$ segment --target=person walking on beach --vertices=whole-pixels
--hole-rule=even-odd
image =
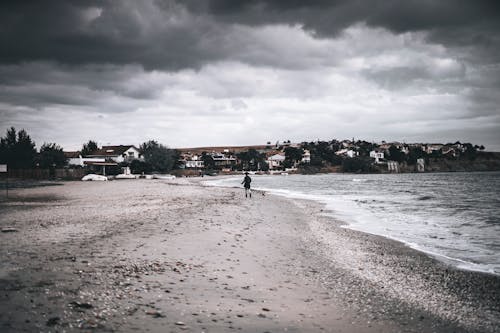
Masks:
[[[248,172],[245,172],[245,176],[241,184],[244,184],[245,192],[245,197],[248,197],[248,195],[251,199],[251,185],[250,185],[252,180]]]

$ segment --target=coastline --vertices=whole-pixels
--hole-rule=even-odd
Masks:
[[[324,331],[369,332],[494,332],[500,321],[500,280],[498,276],[455,269],[399,242],[340,227],[341,222],[324,215],[320,204],[259,193],[247,201],[240,189],[205,187],[188,180],[179,179],[174,181],[126,180],[102,183],[72,182],[46,188],[15,189],[11,201],[1,203],[2,227],[14,227],[18,232],[1,234],[0,252],[5,260],[0,272],[0,328],[4,331],[60,330],[133,331],[139,328],[154,331],[258,332],[274,331],[320,332]]]
[[[467,255],[464,248],[456,248],[452,245],[448,248],[437,243],[426,243],[425,239],[418,238],[419,232],[416,233],[417,237],[396,232],[391,232],[382,227],[379,221],[380,215],[373,215],[369,207],[357,206],[348,200],[342,199],[342,185],[339,192],[334,195],[331,193],[325,194],[322,189],[317,193],[308,189],[304,190],[300,187],[307,177],[316,177],[313,175],[301,176],[301,185],[295,189],[294,187],[297,182],[289,182],[285,180],[284,184],[266,181],[260,182],[266,185],[255,189],[294,200],[304,200],[321,205],[324,214],[330,215],[333,220],[340,223],[342,227],[361,232],[394,240],[445,263],[464,270],[500,275],[500,267],[493,262],[484,261],[480,262],[475,261],[472,256]],[[205,181],[209,185],[236,188],[240,177],[229,176],[220,177],[214,181]],[[427,200],[433,197],[424,194],[416,195],[415,200]],[[400,227],[392,221],[386,221],[388,229]],[[361,178],[352,178],[353,182],[371,181],[361,176]],[[442,239],[444,235],[429,238]],[[474,243],[479,244],[477,239],[470,239]],[[453,235],[462,235],[458,232],[453,231]],[[419,215],[421,221],[427,217]],[[446,175],[454,175],[458,173],[448,173]],[[388,177],[397,177],[394,173]],[[405,224],[401,219],[396,221]],[[367,199],[363,199],[362,203],[366,203]],[[460,223],[468,223],[462,219]],[[317,186],[324,186],[321,182]],[[404,195],[410,192],[405,190]],[[445,251],[450,248],[453,251]],[[456,241],[460,241],[457,236]],[[360,195],[364,198],[362,192]]]
[[[352,299],[358,299],[367,294],[376,294],[375,298],[382,301],[369,304],[369,310],[384,306],[385,300],[390,299],[400,307],[407,308],[410,313],[425,312],[418,317],[433,316],[437,322],[444,320],[456,323],[467,331],[494,332],[499,325],[500,303],[500,277],[496,274],[458,268],[425,252],[414,248],[403,242],[390,238],[346,227],[344,222],[336,220],[330,215],[319,214],[310,224],[313,234],[310,244],[313,251],[329,269],[319,278],[333,290],[338,289],[338,278],[348,272],[349,279],[359,279],[363,291],[356,290],[353,295],[347,297],[347,302],[353,305]]]

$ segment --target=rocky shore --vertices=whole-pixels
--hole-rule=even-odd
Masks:
[[[106,182],[69,182],[15,189],[9,192],[9,199],[0,198],[0,332],[133,332],[140,331],[163,332],[495,332],[500,326],[500,276],[458,270],[394,241],[345,229],[341,223],[325,215],[321,205],[304,201],[296,201],[255,192],[253,199],[245,199],[243,190],[203,187],[198,180],[126,180]]]

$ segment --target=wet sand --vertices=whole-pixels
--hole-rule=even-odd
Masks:
[[[252,199],[245,199],[243,189],[204,188],[197,181],[125,180],[108,182],[68,182],[53,186],[13,189],[8,200],[0,199],[0,284],[0,332],[7,332],[112,332],[403,332],[496,332],[500,326],[500,278],[493,275],[457,270],[394,241],[341,228],[340,222],[325,216],[322,205],[256,193]]]

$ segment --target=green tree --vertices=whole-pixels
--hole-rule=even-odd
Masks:
[[[334,153],[341,148],[341,144],[335,140],[330,141],[332,142],[320,141],[318,142],[309,149],[311,153],[311,164],[320,166],[324,163],[319,163],[320,160],[326,162],[331,165],[342,165],[342,158]]]
[[[172,170],[177,161],[177,154],[174,150],[167,147],[153,140],[142,143],[139,148],[144,158],[146,163],[150,164],[152,171],[162,172],[166,172]]]
[[[406,159],[406,154],[396,147],[397,146],[391,145],[389,148],[389,152],[390,160],[398,162],[404,162]]]
[[[83,144],[82,148],[80,153],[81,153],[82,156],[85,156],[94,154],[99,148],[97,142],[93,141],[94,140],[89,140],[87,143]]]
[[[210,170],[214,169],[215,167],[215,163],[212,157],[209,153],[205,152],[202,152],[201,157],[202,161],[203,159],[205,169]]]
[[[40,152],[38,160],[40,167],[44,168],[48,168],[61,167],[65,165],[66,161],[63,150],[60,146],[55,143],[44,143],[40,149]]]
[[[0,162],[6,164],[11,168],[16,169],[30,168],[34,166],[36,155],[35,143],[31,139],[30,137],[24,129],[16,133],[16,129],[12,126],[7,132],[5,137],[0,139]]]
[[[285,155],[284,167],[291,167],[296,164],[296,163],[302,159],[304,152],[303,148],[288,147],[284,149]]]
[[[136,160],[136,159],[131,161],[129,166],[131,170],[132,173],[134,174],[151,173],[152,171],[152,165],[144,161],[138,160]]]
[[[462,156],[472,161],[476,159],[477,155],[477,151],[475,147],[470,143],[465,143],[463,145],[465,149]]]
[[[374,144],[366,141],[357,140],[356,145],[358,147],[357,152],[358,152],[360,157],[367,157],[371,151],[376,149],[377,147],[378,146]]]
[[[427,156],[426,152],[424,151],[419,147],[412,147],[409,149],[408,160],[408,164],[411,165],[415,165],[417,160],[418,159],[422,158],[426,158]]]
[[[352,158],[348,158],[344,159],[342,164],[342,168],[344,172],[360,173],[370,172],[371,170],[372,172],[371,161],[369,158],[364,157],[356,157]]]
[[[247,151],[244,151],[237,154],[238,159],[240,160],[242,165],[241,164],[242,169],[255,171],[260,167],[261,169],[265,168],[263,164],[267,164],[265,161],[265,154],[260,153],[256,150],[252,148]]]

